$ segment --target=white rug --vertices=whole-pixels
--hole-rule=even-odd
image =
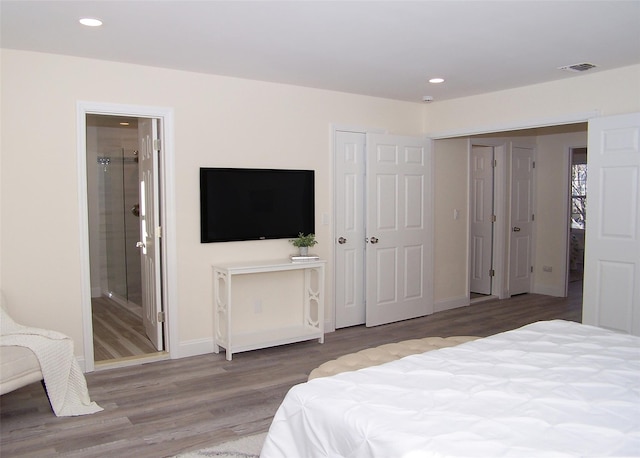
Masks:
[[[254,435],[245,437],[217,445],[209,448],[178,455],[176,458],[203,458],[207,457],[226,458],[258,458],[264,442],[267,433],[261,433]]]

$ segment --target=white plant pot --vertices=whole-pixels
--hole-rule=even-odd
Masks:
[[[304,246],[306,247],[299,247],[299,252],[300,256],[307,256],[308,254],[308,247]]]

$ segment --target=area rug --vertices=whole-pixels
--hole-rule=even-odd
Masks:
[[[242,438],[220,444],[209,448],[178,455],[176,458],[204,458],[208,457],[225,458],[258,458],[267,433],[260,433],[250,436],[242,437]]]

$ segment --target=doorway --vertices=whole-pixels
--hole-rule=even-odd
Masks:
[[[145,332],[142,292],[143,288],[139,242],[141,231],[140,205],[139,138],[138,118],[132,117],[92,114],[86,114],[87,191],[88,197],[91,286],[91,311],[93,334],[94,361],[98,363],[153,354],[163,349],[156,347]]]
[[[80,220],[81,229],[80,233],[81,283],[84,357],[81,361],[85,372],[109,368],[141,364],[179,356],[177,317],[177,267],[176,230],[173,109],[164,107],[136,106],[89,102],[77,102],[77,153]],[[147,142],[140,142],[139,160],[143,163],[151,149],[156,160],[154,177],[161,207],[153,210],[157,227],[145,232],[143,242],[148,252],[153,251],[155,264],[162,266],[154,292],[161,300],[155,303],[162,305],[162,313],[153,314],[159,318],[157,325],[163,337],[163,351],[144,355],[105,361],[96,366],[94,354],[94,332],[92,310],[91,253],[89,238],[90,227],[89,208],[96,204],[88,187],[89,178],[87,174],[96,169],[89,166],[87,150],[87,115],[136,118],[154,126],[151,132],[158,135],[149,143],[148,128],[139,136]],[[145,218],[141,199],[141,220]],[[143,286],[142,293],[144,311],[145,295]],[[141,261],[141,269],[144,273],[145,264]],[[145,174],[148,168],[141,167]],[[149,239],[150,232],[153,236],[153,241]],[[98,164],[96,158],[92,165]]]

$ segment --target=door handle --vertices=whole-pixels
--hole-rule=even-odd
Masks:
[[[375,237],[371,237],[370,240],[371,244],[377,244],[379,240]]]
[[[521,228],[519,227],[513,227],[513,232],[517,232],[521,231]]]
[[[338,239],[338,243],[341,244],[345,244],[347,241],[347,239],[343,237],[339,237]]]
[[[139,248],[145,248],[145,246],[144,242],[139,241],[136,243],[136,247]]]

